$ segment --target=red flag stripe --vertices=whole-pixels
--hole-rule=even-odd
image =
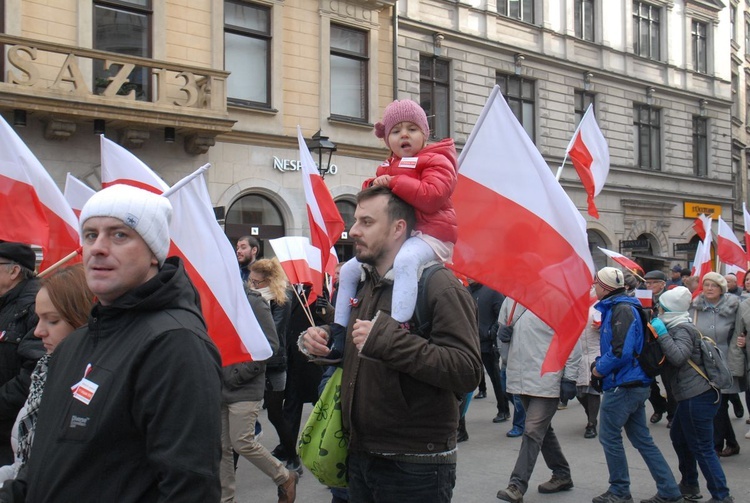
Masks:
[[[591,167],[593,159],[589,151],[583,141],[581,132],[579,130],[569,154],[574,167],[581,180],[587,195],[588,213],[595,218],[599,219],[599,214],[594,202],[595,188],[595,182]]]

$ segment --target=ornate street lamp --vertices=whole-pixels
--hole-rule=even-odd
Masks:
[[[321,130],[318,130],[312,137],[311,139],[306,141],[307,147],[313,155],[317,152],[318,162],[318,169],[322,179],[330,170],[332,154],[337,150],[337,146],[326,136],[321,136]],[[324,159],[327,155],[327,161],[324,165]]]

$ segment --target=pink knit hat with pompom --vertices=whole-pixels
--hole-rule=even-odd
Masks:
[[[417,125],[424,134],[427,139],[429,136],[430,130],[425,112],[419,104],[411,100],[406,99],[404,100],[395,100],[387,106],[384,112],[382,121],[375,124],[374,132],[377,137],[385,140],[388,145],[387,136],[395,125],[401,122],[408,121]]]

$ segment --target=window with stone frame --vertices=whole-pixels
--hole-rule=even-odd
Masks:
[[[448,60],[432,56],[420,55],[420,104],[426,113],[430,129],[430,138],[435,139],[441,139],[451,136],[450,131],[450,64]]]
[[[747,59],[750,55],[750,20],[745,17],[744,28],[744,51]]]
[[[532,141],[535,141],[535,81],[530,79],[515,75],[503,74],[498,73],[496,77],[496,82],[499,86],[502,93],[512,111],[523,127]]]
[[[337,119],[352,120],[363,122],[367,120],[368,114],[368,68],[369,64],[368,49],[368,32],[336,24],[330,24],[330,89],[331,115]]]
[[[93,48],[99,50],[132,56],[151,57],[152,47],[152,0],[94,0],[93,5]],[[119,95],[128,95],[133,92],[137,100],[151,101],[151,71],[145,67],[136,66],[128,76],[128,82],[123,84],[118,92]],[[114,63],[109,69],[104,69],[104,60],[96,59],[93,62],[93,87],[95,94],[102,94],[109,84],[109,78],[116,75],[122,66]]]
[[[575,0],[574,10],[575,24],[575,35],[576,37],[584,40],[594,42],[594,0]]]
[[[745,84],[746,82],[745,91],[745,121],[744,121],[746,125],[750,125],[750,72],[745,72]]]
[[[731,87],[732,105],[731,109],[732,117],[742,122],[740,107],[739,88],[739,67],[734,63],[732,64],[731,83]]]
[[[661,170],[661,135],[660,110],[645,104],[636,104],[634,107],[634,117],[635,161],[637,167],[644,169],[657,170]]]
[[[590,105],[595,106],[595,93],[583,90],[574,90],[574,96],[575,104],[574,102],[575,124],[578,125],[582,119],[586,111]]]
[[[692,23],[691,34],[692,58],[693,70],[700,73],[707,73],[708,69],[708,42],[707,38],[708,30],[708,24],[700,21],[693,20]]]
[[[497,7],[498,13],[504,16],[530,23],[534,23],[534,0],[497,0]]]
[[[271,9],[267,6],[235,0],[226,0],[224,4],[224,70],[231,72],[227,80],[227,102],[233,105],[266,108],[271,108]]]
[[[635,54],[645,58],[656,60],[661,58],[660,50],[661,36],[661,7],[637,0],[633,1],[633,45]]]
[[[708,173],[708,119],[704,117],[694,116],[693,119],[693,159],[694,175],[701,177],[707,177]]]

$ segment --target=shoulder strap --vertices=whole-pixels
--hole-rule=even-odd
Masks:
[[[418,286],[417,300],[415,312],[415,332],[422,337],[428,337],[431,331],[432,323],[432,317],[428,310],[427,293],[427,284],[432,275],[438,270],[445,267],[441,264],[433,264],[423,270],[422,274],[419,279]]]

